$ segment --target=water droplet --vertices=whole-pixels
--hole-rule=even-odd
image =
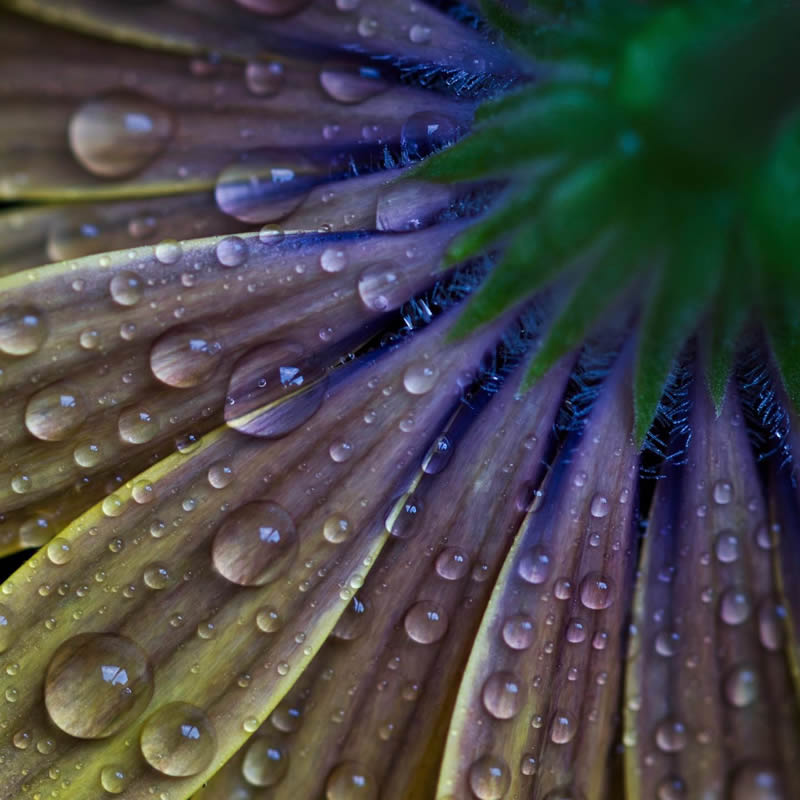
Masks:
[[[86,350],[94,350],[100,345],[100,335],[98,331],[93,329],[86,329],[79,334],[79,343],[82,348]]]
[[[173,133],[173,120],[168,111],[153,100],[140,94],[128,91],[116,91],[83,103],[71,116],[68,126],[68,137],[71,150],[77,161],[92,174],[105,178],[121,178],[138,172],[165,149]]]
[[[322,66],[319,76],[320,84],[329,97],[339,102],[347,104],[353,104],[362,102],[387,88],[387,84],[381,79],[380,72],[373,66],[344,62],[327,62]]]
[[[33,488],[33,484],[29,475],[25,473],[17,473],[12,476],[10,483],[13,491],[18,494],[25,494]]]
[[[215,535],[212,547],[213,565],[221,575],[232,582],[241,585],[264,585],[275,580],[288,570],[297,553],[298,543],[294,522],[288,512],[276,503],[268,502],[252,502],[237,509],[226,518]]]
[[[435,475],[443,471],[449,463],[453,452],[453,445],[449,438],[445,435],[440,435],[431,446],[423,460],[422,465],[423,471],[428,474]]]
[[[4,652],[10,648],[16,637],[16,632],[13,623],[14,615],[6,605],[0,603],[0,653]]]
[[[684,800],[686,797],[686,787],[684,782],[680,777],[670,776],[661,780],[658,785],[656,795],[658,800]]]
[[[609,502],[606,496],[600,493],[596,493],[592,498],[590,505],[590,512],[593,517],[600,518],[607,516],[610,510],[609,506]]]
[[[262,97],[274,96],[279,93],[285,84],[285,69],[282,63],[275,61],[250,61],[247,65],[245,71],[245,83],[247,88],[252,94]]]
[[[313,187],[329,177],[329,167],[315,164],[308,159],[298,155],[287,156],[285,152],[265,152],[249,152],[245,160],[238,161],[224,168],[218,175],[215,190],[216,203],[222,212],[243,222],[252,223],[276,222],[289,214],[299,206]]]
[[[587,638],[587,631],[585,623],[581,620],[577,619],[573,619],[569,621],[566,630],[566,638],[569,643],[574,644],[582,643]]]
[[[247,747],[242,765],[242,773],[246,781],[253,786],[264,787],[274,786],[281,781],[286,774],[289,764],[289,757],[285,750],[277,743],[268,738],[259,736],[253,739]]]
[[[577,731],[577,723],[571,712],[563,711],[556,711],[550,725],[550,737],[552,742],[556,744],[565,744],[573,739]]]
[[[435,564],[435,569],[439,576],[446,580],[453,581],[460,580],[468,574],[470,566],[470,561],[468,555],[461,549],[454,547],[447,547],[438,555]]]
[[[471,764],[469,771],[469,784],[473,793],[478,800],[501,800],[509,788],[511,777],[509,769],[506,763],[502,758],[490,755],[484,755]]]
[[[156,258],[161,264],[169,266],[178,262],[182,255],[182,247],[175,239],[167,239],[160,242],[155,246],[154,253]]]
[[[413,536],[418,530],[416,523],[423,511],[423,503],[415,494],[411,493],[406,497],[399,500],[394,504],[385,522],[385,528],[391,535],[401,539]]]
[[[724,505],[731,502],[733,495],[733,485],[728,481],[720,480],[715,483],[713,487],[713,498],[715,502],[720,505]]]
[[[432,602],[423,600],[412,605],[404,617],[404,626],[407,634],[412,640],[421,644],[431,644],[442,638],[447,631],[448,621],[446,613],[442,607]]]
[[[114,794],[119,794],[123,792],[127,786],[128,780],[125,772],[122,767],[109,765],[102,768],[100,775],[100,780],[102,788],[107,792]]]
[[[688,735],[684,724],[679,720],[672,718],[667,718],[658,724],[655,731],[655,741],[657,746],[662,752],[669,753],[674,753],[683,750],[687,743],[688,739]]]
[[[409,38],[412,43],[419,44],[430,43],[432,36],[432,30],[428,25],[418,24],[413,24],[409,30]]]
[[[32,354],[41,347],[48,335],[48,327],[46,318],[42,312],[31,306],[24,306],[10,305],[0,309],[0,351],[8,355],[21,356]]]
[[[534,631],[533,622],[529,616],[522,614],[510,616],[504,623],[502,633],[503,639],[507,646],[515,650],[524,650],[530,647],[534,639]]]
[[[121,440],[131,444],[143,444],[153,439],[159,433],[159,425],[156,419],[144,408],[129,408],[121,411],[118,422],[118,429]]]
[[[342,463],[350,459],[353,453],[353,447],[351,443],[346,441],[337,441],[332,444],[329,449],[329,454],[332,460],[337,463]]]
[[[674,631],[660,631],[655,638],[654,646],[656,653],[661,656],[667,658],[674,656],[677,652],[680,640],[679,634]]]
[[[582,580],[580,586],[580,599],[585,607],[594,610],[600,610],[608,608],[612,605],[614,600],[613,593],[613,583],[610,579],[597,572],[590,572]]]
[[[295,429],[310,418],[321,406],[327,387],[327,375],[323,369],[314,367],[305,357],[302,346],[290,342],[278,341],[256,348],[245,355],[236,363],[228,388],[228,401],[225,407],[225,419],[228,425],[244,433],[265,438],[277,438]]]
[[[536,547],[524,553],[519,562],[518,567],[518,573],[522,579],[529,583],[536,585],[542,584],[549,578],[551,567],[551,561],[549,556],[541,547]]]
[[[278,631],[282,626],[282,621],[278,611],[272,606],[262,607],[257,613],[256,618],[256,623],[259,629],[265,633],[273,633]]]
[[[65,539],[60,537],[56,537],[47,545],[47,555],[49,560],[55,565],[62,565],[66,564],[72,559],[73,553],[69,542]]]
[[[246,240],[239,236],[233,235],[224,238],[219,241],[216,247],[216,255],[217,259],[222,266],[228,268],[233,268],[238,267],[244,264],[248,257],[248,246]]]
[[[735,562],[740,557],[740,540],[738,534],[731,530],[726,529],[719,532],[716,538],[714,546],[714,551],[717,559],[722,563],[726,564]]]
[[[222,489],[229,485],[234,477],[232,465],[225,461],[218,461],[209,466],[207,475],[208,481],[211,486],[216,489]]]
[[[357,288],[361,299],[367,309],[376,312],[384,312],[400,306],[408,300],[411,288],[405,275],[391,264],[383,263],[366,268],[359,277]]]
[[[85,468],[89,468],[97,465],[102,459],[102,450],[100,444],[88,442],[78,445],[73,452],[73,459],[77,465]]]
[[[122,271],[113,276],[109,284],[109,290],[112,300],[119,305],[128,307],[136,304],[141,300],[144,289],[144,285],[142,279],[135,273],[131,271]]]
[[[376,780],[370,772],[360,763],[353,761],[342,761],[330,772],[325,785],[326,800],[378,800],[378,785]]]
[[[728,672],[724,681],[724,693],[727,700],[733,707],[742,708],[750,705],[757,700],[760,692],[760,682],[758,673],[755,668],[749,665],[738,665]]]
[[[341,616],[339,618],[331,634],[335,638],[346,641],[350,641],[359,637],[364,633],[367,627],[368,620],[367,613],[367,606],[358,595],[352,597]]]
[[[334,273],[341,271],[347,264],[347,257],[343,250],[333,247],[329,247],[323,251],[320,257],[320,263],[321,267],[325,272]]]
[[[146,654],[137,644],[125,637],[112,634],[86,633],[67,639],[55,652],[47,669],[44,694],[47,711],[54,724],[63,731],[78,738],[93,739],[106,737],[123,728],[137,718],[149,702],[153,691],[153,673]]]
[[[436,384],[439,374],[438,368],[431,364],[427,363],[411,364],[405,371],[403,378],[403,384],[406,391],[413,395],[422,395],[427,393],[433,389]]]
[[[155,563],[145,567],[143,578],[145,585],[154,590],[161,590],[168,587],[172,581],[168,568],[165,564]]]
[[[64,382],[59,382],[37,392],[29,399],[25,409],[25,426],[32,435],[44,441],[60,441],[67,438],[79,428],[88,415],[88,410],[82,397],[74,387]]]
[[[748,763],[736,770],[732,780],[730,800],[788,800],[783,788],[783,782],[778,772],[766,764]]]
[[[211,722],[201,709],[187,703],[173,702],[162,707],[145,722],[140,735],[140,749],[145,759],[153,768],[166,775],[180,777],[195,775],[208,767],[216,751],[216,735]]]
[[[223,357],[223,348],[210,329],[204,325],[193,324],[174,328],[162,335],[154,344],[150,353],[150,365],[154,376],[164,384],[179,388],[186,388],[198,385],[208,379],[216,369]]]
[[[721,620],[730,625],[739,625],[745,622],[749,618],[751,611],[751,605],[749,597],[745,592],[734,588],[730,588],[725,590],[720,598],[719,612]]]
[[[348,540],[352,536],[353,532],[352,526],[348,519],[343,515],[339,513],[332,513],[325,521],[323,525],[323,535],[326,540],[333,544],[338,544]]]
[[[517,676],[510,672],[500,671],[489,676],[483,686],[482,695],[483,703],[488,713],[498,719],[510,719],[518,714],[525,700],[524,685]]]

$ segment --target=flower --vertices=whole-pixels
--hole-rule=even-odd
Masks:
[[[2,22],[4,123],[0,189],[10,205],[2,212],[0,540],[6,553],[41,547],[0,586],[0,787],[8,797],[251,798],[273,797],[594,800],[618,798],[777,800],[798,795],[796,525],[793,280],[782,259],[793,245],[794,90],[762,92],[748,80],[715,101],[733,30],[741,76],[761,75],[766,41],[780,65],[797,16],[793,9],[753,11],[720,1],[708,12],[655,8],[567,9],[545,1],[531,15],[484,3],[487,25],[467,3],[348,0],[195,0],[191,3],[12,0]],[[729,291],[727,235],[756,252],[753,292]],[[770,348],[740,334],[753,307],[768,326]],[[654,263],[658,290],[647,293],[642,258],[664,251],[672,260]],[[640,189],[655,184],[669,225],[644,201]]]

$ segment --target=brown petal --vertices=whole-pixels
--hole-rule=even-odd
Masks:
[[[774,635],[775,586],[770,552],[759,543],[768,517],[735,392],[730,390],[721,415],[717,418],[703,383],[696,381],[691,421],[693,433],[685,466],[670,466],[656,488],[635,606],[636,635],[632,641],[626,691],[625,727],[627,790],[633,797],[682,792],[689,797],[748,797],[760,787],[776,796],[795,796],[800,788],[795,762],[799,744],[796,712],[782,644]]]

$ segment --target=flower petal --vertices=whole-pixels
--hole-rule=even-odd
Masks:
[[[636,635],[631,642],[626,692],[625,726],[627,789],[634,796],[648,797],[679,790],[689,796],[748,796],[761,785],[777,796],[794,796],[800,789],[795,762],[799,744],[797,709],[790,701],[791,686],[775,614],[775,586],[769,548],[763,549],[766,511],[737,398],[731,387],[719,419],[702,380],[695,383],[691,419],[693,432],[686,466],[670,466],[656,488],[635,607]]]
[[[638,455],[631,438],[632,410],[628,394],[631,359],[629,351],[611,373],[574,453],[563,452],[542,487],[541,496],[521,526],[497,582],[462,679],[439,781],[439,795],[476,798],[576,796],[589,799],[606,797],[609,758],[621,681],[621,658],[636,548],[634,518]]]
[[[253,797],[275,796],[274,792],[310,797],[335,796],[334,788],[344,774],[361,774],[367,786],[384,800],[432,796],[455,692],[490,592],[510,542],[525,512],[531,484],[538,476],[572,361],[560,364],[529,396],[519,397],[519,373],[482,408],[461,407],[434,444],[412,493],[417,514],[406,538],[394,539],[382,550],[364,584],[334,630],[331,638],[299,680],[292,706],[299,711],[287,727],[285,710],[279,708],[241,755],[236,757],[209,786],[205,797],[233,796],[234,791],[252,792]],[[281,754],[278,760],[286,767],[275,781],[255,768],[268,746]],[[505,466],[487,473],[489,462]]]

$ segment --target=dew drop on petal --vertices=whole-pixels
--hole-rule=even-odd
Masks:
[[[323,524],[323,535],[325,540],[333,544],[339,544],[348,540],[353,535],[353,527],[347,518],[343,515],[339,513],[333,513],[327,517]]]
[[[505,795],[509,787],[511,779],[510,771],[506,763],[502,758],[490,755],[484,755],[471,764],[468,775],[470,787],[477,800],[501,800]]]
[[[367,614],[368,608],[366,604],[357,594],[350,599],[347,606],[342,614],[339,618],[331,633],[334,638],[345,641],[350,641],[359,637],[366,631],[369,619]]]
[[[165,149],[173,134],[173,118],[167,110],[155,101],[143,95],[128,91],[116,91],[88,100],[75,110],[68,123],[68,137],[70,148],[76,160],[91,174],[104,178],[119,178],[131,175],[141,170]]]
[[[70,543],[65,539],[61,537],[56,537],[49,542],[46,550],[49,561],[55,565],[60,566],[69,563],[73,556],[73,554]]]
[[[446,547],[439,554],[436,559],[435,568],[438,575],[444,579],[450,581],[455,581],[463,578],[468,574],[470,567],[470,561],[468,556],[462,549],[455,547]]]
[[[378,783],[372,774],[360,763],[353,761],[343,761],[333,768],[326,781],[325,788],[325,800],[378,800]]]
[[[409,394],[416,395],[422,395],[431,391],[436,384],[440,372],[436,366],[426,362],[409,365],[403,374],[403,383],[404,387]]]
[[[759,698],[760,681],[757,670],[750,665],[743,664],[735,667],[728,672],[724,679],[724,694],[727,701],[734,707],[741,708],[751,705]]]
[[[401,539],[413,536],[418,530],[417,522],[423,510],[422,500],[412,493],[396,502],[386,519],[385,528],[391,535]]]
[[[16,637],[16,631],[13,622],[14,616],[10,609],[5,604],[0,604],[0,653],[9,649],[13,643]]]
[[[287,773],[289,765],[289,757],[284,747],[266,737],[259,736],[252,739],[247,747],[242,764],[242,775],[250,785],[260,787],[269,787],[278,784]]]
[[[207,326],[194,324],[172,328],[156,340],[150,351],[150,366],[154,376],[164,384],[178,388],[186,388],[195,386],[207,380],[216,369],[224,355],[222,346]]]
[[[423,459],[422,468],[425,473],[432,475],[438,474],[444,470],[449,463],[453,453],[453,444],[447,435],[440,435],[433,443]]]
[[[380,263],[367,268],[359,275],[357,286],[359,295],[366,309],[377,312],[384,312],[402,305],[409,298],[410,288],[404,274],[391,264],[387,263]]]
[[[714,483],[712,493],[714,502],[720,505],[724,505],[731,502],[733,495],[733,485],[728,481],[721,480]]]
[[[731,783],[730,800],[788,800],[788,795],[785,794],[781,778],[777,771],[765,764],[755,763],[748,763],[736,769]]]
[[[530,647],[534,639],[534,628],[532,619],[528,616],[524,614],[517,614],[506,619],[503,625],[502,634],[503,639],[507,646],[514,650],[524,650]]]
[[[166,239],[155,245],[154,253],[158,262],[166,266],[172,265],[178,262],[182,255],[182,247],[175,239]]]
[[[505,671],[498,671],[489,676],[485,682],[482,691],[482,698],[485,709],[489,714],[497,719],[511,719],[519,713],[525,699],[523,682],[513,673]]]
[[[407,634],[412,640],[421,644],[431,644],[442,638],[447,631],[448,621],[446,613],[442,607],[432,602],[422,600],[412,605],[404,617],[404,626]]]
[[[727,564],[737,561],[740,555],[740,540],[738,534],[732,530],[726,529],[718,532],[714,545],[714,552],[718,561],[722,563]]]
[[[126,788],[128,784],[127,776],[124,770],[121,766],[107,765],[101,769],[100,776],[100,782],[103,789],[111,794],[121,794]]]
[[[208,481],[211,486],[216,489],[222,489],[226,487],[230,484],[234,477],[232,465],[226,461],[217,461],[210,465],[207,474]]]
[[[586,608],[594,610],[601,610],[609,607],[614,603],[613,588],[613,583],[610,579],[597,572],[590,572],[581,581],[579,593],[581,602]]]
[[[246,240],[239,236],[232,235],[223,238],[218,242],[215,251],[218,262],[224,267],[229,268],[233,268],[241,266],[247,261],[248,255],[248,246]]]
[[[118,429],[121,440],[130,444],[143,444],[153,439],[159,432],[159,423],[146,408],[126,408],[121,412],[118,421]]]
[[[182,702],[173,702],[162,707],[149,717],[142,728],[140,736],[140,746],[141,752],[148,764],[163,774],[176,777],[194,776],[208,767],[216,753],[216,735],[213,726],[204,711],[190,704]]]
[[[149,702],[153,691],[153,672],[146,654],[137,644],[123,636],[112,634],[86,633],[68,639],[56,650],[49,663],[45,679],[44,699],[48,714],[55,725],[64,732],[79,738],[94,739],[109,736],[132,722],[140,715]]]
[[[143,282],[139,275],[131,271],[120,271],[111,278],[109,285],[109,290],[112,300],[119,305],[127,307],[137,304],[143,296],[144,286]]]
[[[574,717],[570,712],[559,710],[555,712],[550,725],[550,738],[553,743],[558,744],[565,744],[573,739],[577,731],[577,723]]]
[[[655,732],[655,741],[658,748],[665,753],[673,753],[680,752],[686,746],[688,739],[688,735],[684,724],[679,720],[670,717],[661,721],[657,726]]]
[[[320,257],[320,265],[323,271],[330,273],[335,273],[344,269],[347,264],[347,256],[343,250],[335,247],[329,247],[324,250]]]
[[[265,633],[274,633],[281,629],[283,623],[279,613],[273,606],[265,606],[258,610],[256,617],[256,622],[258,629]]]
[[[285,435],[298,427],[316,413],[323,401],[327,387],[327,373],[322,369],[311,366],[305,357],[303,347],[292,342],[278,341],[255,348],[246,354],[236,363],[228,387],[228,398],[224,411],[226,423],[235,429],[253,436],[275,438]]]
[[[593,518],[602,518],[608,515],[610,509],[609,506],[609,502],[606,496],[600,493],[596,493],[592,498],[590,504],[590,512]]]
[[[245,71],[245,83],[247,88],[252,94],[263,97],[273,96],[279,93],[285,84],[285,69],[283,64],[277,61],[261,61],[255,60],[248,62]]]
[[[226,517],[214,537],[212,548],[212,557],[215,568],[223,577],[236,584],[248,586],[260,586],[274,581],[288,570],[296,555],[298,547],[297,531],[289,513],[278,504],[271,502],[252,502],[238,508]]]
[[[535,547],[523,554],[518,564],[518,572],[521,578],[527,582],[536,585],[544,583],[550,577],[551,565],[551,560],[549,555],[540,547]]]
[[[28,401],[25,410],[25,426],[32,435],[44,441],[58,441],[68,438],[84,421],[88,415],[86,404],[79,392],[68,383],[60,382],[47,387],[34,394]]]
[[[330,98],[344,104],[353,104],[362,102],[387,88],[387,84],[382,80],[379,72],[374,66],[362,65],[345,62],[334,62],[330,61],[323,64],[319,74],[319,81],[322,88]]]
[[[29,355],[35,352],[41,347],[48,335],[48,327],[45,315],[33,306],[26,306],[10,305],[0,309],[0,351],[8,355],[19,356]]]
[[[656,790],[656,796],[657,800],[684,800],[687,796],[685,783],[681,778],[674,776],[668,776],[660,781]]]
[[[739,625],[745,622],[749,618],[751,611],[751,605],[749,597],[745,592],[734,588],[730,588],[725,590],[720,598],[719,605],[719,612],[721,620],[729,625]]]

